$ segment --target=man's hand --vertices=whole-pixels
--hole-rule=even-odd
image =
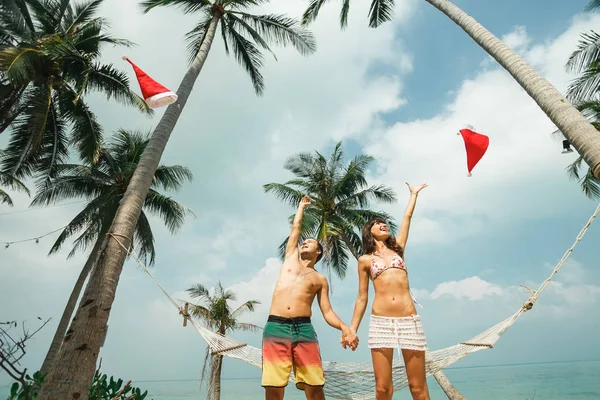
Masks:
[[[340,341],[345,350],[346,349],[348,345],[353,351],[357,348],[359,341],[359,340],[355,332],[351,329],[345,325],[343,326],[342,327],[342,337]]]
[[[304,196],[301,200],[299,204],[299,208],[305,209],[309,206],[311,202],[309,197],[308,196]]]
[[[408,183],[406,182],[404,183],[408,186],[410,193],[418,194],[419,192],[419,191],[428,186],[426,183],[418,186],[412,186]]]

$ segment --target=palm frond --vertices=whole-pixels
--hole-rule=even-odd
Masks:
[[[228,25],[227,34],[231,48],[239,64],[246,70],[250,77],[257,95],[262,95],[264,90],[264,79],[259,70],[263,65],[263,56],[253,43],[248,40],[236,31],[231,19],[225,17],[222,23],[226,23]]]
[[[265,193],[273,192],[277,198],[294,206],[298,204],[304,195],[303,193],[284,184],[270,183],[263,186]]]
[[[144,202],[144,208],[153,213],[161,217],[168,230],[173,233],[180,229],[184,222],[187,212],[185,208],[177,202],[166,196],[161,194],[151,188]]]
[[[172,6],[180,9],[186,14],[194,13],[203,9],[203,8],[211,6],[211,3],[207,0],[145,0],[140,2],[140,5],[146,13],[156,7],[163,6]]]
[[[255,306],[261,304],[260,301],[255,300],[251,300],[244,303],[234,310],[231,314],[231,318],[235,319],[246,312],[254,312],[255,310]]]
[[[190,304],[189,313],[193,316],[200,319],[204,324],[210,326],[214,326],[215,322],[212,317],[210,311],[206,307],[199,305],[194,304]]]
[[[193,175],[190,169],[181,165],[168,166],[160,165],[155,172],[152,187],[159,188],[170,191],[175,191],[179,190],[185,181],[189,182],[193,181]]]
[[[38,190],[31,204],[33,206],[47,206],[62,201],[70,199],[79,198],[93,199],[105,194],[109,194],[109,186],[95,175],[102,173],[85,166],[69,166],[73,169],[67,173],[59,171],[57,176],[51,182],[38,185]]]
[[[97,161],[101,150],[103,131],[102,127],[98,122],[95,114],[89,108],[82,99],[77,100],[77,95],[71,88],[65,87],[60,90],[60,103],[61,113],[63,117],[72,124],[71,137],[71,142],[76,146],[80,158],[93,163]]]
[[[349,12],[350,4],[350,0],[342,0],[342,7],[340,13],[340,25],[343,30],[347,25]]]
[[[296,19],[290,18],[283,15],[274,14],[264,15],[256,15],[240,12],[232,12],[232,13],[241,15],[241,19],[257,34],[252,34],[252,38],[259,44],[271,42],[281,46],[286,46],[291,45],[301,54],[305,56],[312,54],[316,51],[316,42],[313,34],[301,26]],[[258,42],[257,37],[264,39]],[[268,46],[264,47],[269,50]]]
[[[271,49],[268,44],[259,33],[242,18],[238,18],[234,13],[229,13],[227,18],[232,22],[232,26],[240,33],[244,35],[250,36],[254,42],[272,54],[275,59],[277,59],[276,55]],[[225,44],[226,48],[226,52],[228,52],[228,46],[227,41]],[[225,37],[227,37],[227,33],[225,30]],[[224,23],[222,26],[226,26]]]
[[[212,12],[210,8],[205,8],[207,9],[202,10],[202,15],[198,24],[190,31],[186,34],[185,38],[187,43],[188,58],[187,62],[191,64],[196,57],[204,40],[207,31],[209,26],[212,19]],[[224,24],[220,24],[223,30],[225,28]],[[227,43],[226,48],[227,50]]]
[[[238,322],[233,326],[232,330],[237,330],[256,333],[261,331],[263,329],[262,328],[256,325],[250,323],[246,323]]]
[[[49,144],[44,138],[59,139],[62,129],[61,122],[56,119],[56,110],[53,104],[51,87],[43,85],[31,89],[25,102],[29,105],[26,109],[15,121],[12,127],[10,140],[2,160],[2,169],[18,178],[22,178],[40,170],[53,168],[50,166],[39,166],[40,150],[48,150],[48,144],[52,151],[52,140]],[[56,143],[55,149],[59,146],[66,148],[66,143]]]
[[[136,225],[134,238],[138,246],[137,253],[143,262],[150,266],[154,265],[156,254],[154,244],[154,238],[151,226],[144,212],[142,211]]]
[[[210,302],[212,300],[210,294],[209,290],[203,285],[201,284],[197,284],[187,289],[187,291],[192,298],[198,298],[202,300],[205,300]]]
[[[600,0],[590,0],[588,4],[585,8],[584,10],[587,11],[593,11],[599,8],[600,8]]]
[[[566,65],[567,71],[573,73],[580,73],[586,69],[591,64],[600,58],[600,35],[593,30],[588,33],[582,33],[577,49],[571,54]]]
[[[90,21],[94,15],[96,15],[100,7],[104,0],[93,0],[85,3],[75,4],[73,12],[73,18],[66,30],[66,33],[72,33],[79,25],[84,23]]]
[[[369,27],[375,28],[385,22],[392,20],[394,15],[394,0],[372,0],[368,16],[369,16]]]
[[[89,72],[86,91],[93,90],[104,94],[109,101],[112,98],[124,104],[135,106],[141,111],[151,116],[154,112],[147,104],[143,98],[130,89],[130,84],[126,74],[114,68],[112,64],[106,65],[102,65],[96,64]]]
[[[0,189],[0,204],[5,204],[12,207],[14,204],[9,194],[5,192],[1,187]]]
[[[311,0],[309,5],[303,15],[302,20],[302,25],[306,26],[315,21],[322,7],[328,0]]]
[[[566,97],[571,101],[575,103],[592,98],[596,94],[600,87],[600,59],[588,65],[582,74],[571,82],[566,93]]]

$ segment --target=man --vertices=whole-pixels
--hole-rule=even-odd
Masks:
[[[269,318],[264,328],[262,350],[262,385],[266,391],[266,400],[280,400],[284,398],[284,391],[293,368],[297,389],[304,390],[307,400],[325,400],[323,391],[324,379],[321,356],[317,336],[310,321],[312,304],[316,295],[325,321],[331,326],[342,331],[342,339],[349,343],[357,342],[356,335],[341,321],[332,309],[328,295],[328,280],[313,268],[323,255],[323,248],[316,239],[307,239],[298,247],[304,210],[310,205],[310,199],[305,196],[301,201],[294,219],[290,236],[287,243],[285,258],[273,295]]]

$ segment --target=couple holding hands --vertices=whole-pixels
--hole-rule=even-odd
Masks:
[[[404,360],[409,388],[413,399],[429,400],[425,368],[426,340],[410,289],[404,255],[411,220],[418,194],[426,185],[412,186],[407,183],[411,195],[396,238],[391,235],[385,221],[375,218],[362,227],[362,255],[358,261],[359,288],[351,323],[348,327],[340,320],[331,307],[327,278],[315,270],[315,264],[323,257],[323,248],[316,239],[307,239],[298,247],[304,210],[310,205],[310,199],[304,196],[298,207],[287,244],[284,262],[274,290],[270,312],[263,334],[262,355],[262,385],[265,389],[266,400],[282,400],[292,369],[295,376],[297,389],[304,390],[307,400],[325,400],[323,389],[325,383],[319,346],[316,333],[311,323],[311,309],[315,296],[325,320],[332,327],[342,331],[341,345],[356,350],[359,341],[356,334],[367,307],[369,281],[372,281],[375,293],[369,325],[368,346],[371,350],[377,400],[391,400],[393,392],[392,371],[393,349],[400,349]]]

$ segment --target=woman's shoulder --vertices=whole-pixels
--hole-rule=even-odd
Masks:
[[[361,256],[360,256],[358,260],[358,262],[359,266],[368,265],[370,264],[373,257],[373,255],[371,254],[365,254]]]

